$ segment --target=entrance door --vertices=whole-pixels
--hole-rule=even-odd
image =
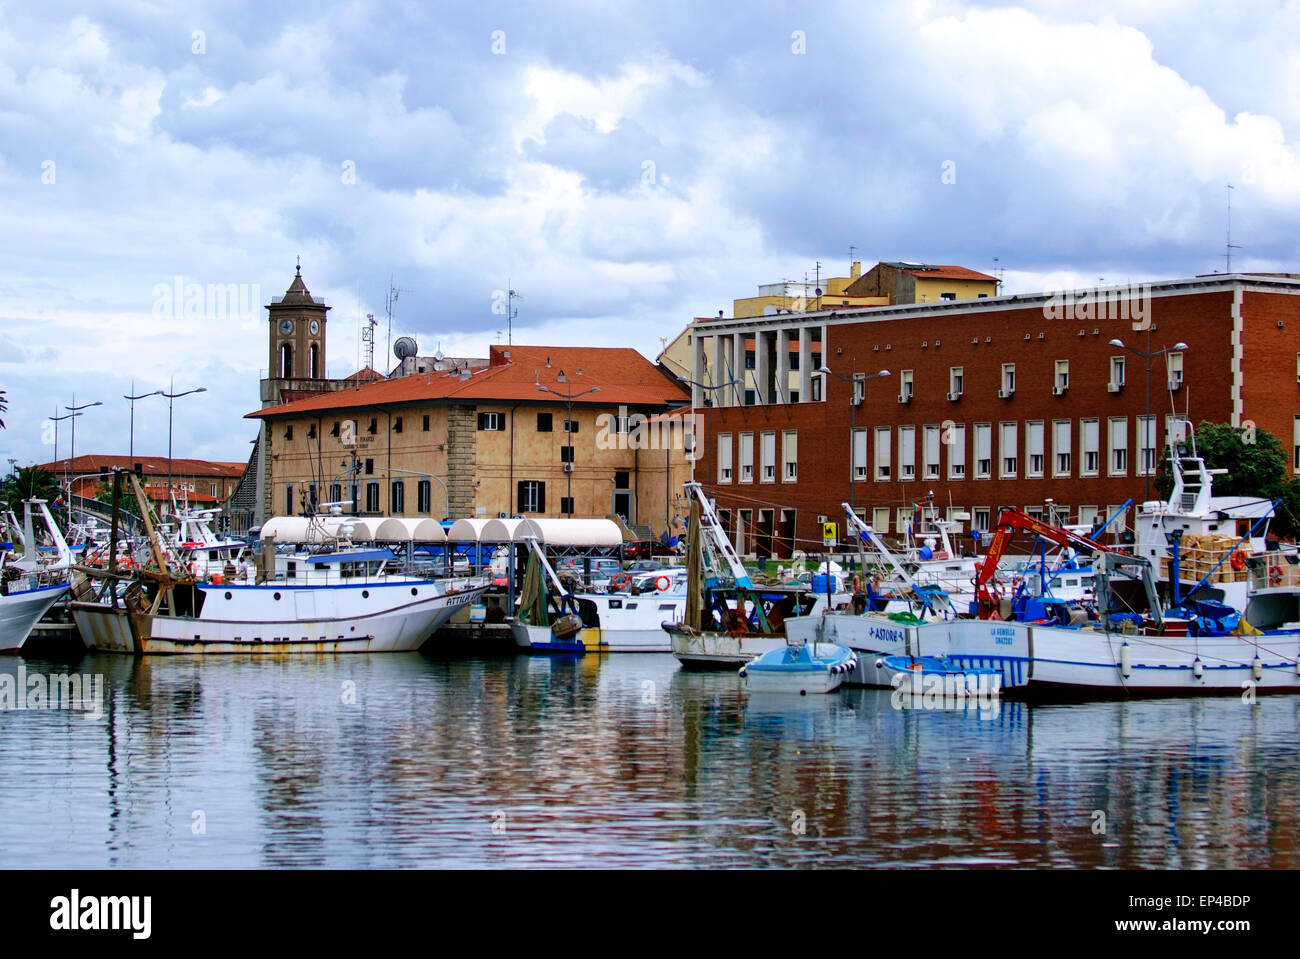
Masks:
[[[622,518],[625,523],[631,525],[633,514],[633,493],[629,490],[614,490],[612,497],[612,512]]]

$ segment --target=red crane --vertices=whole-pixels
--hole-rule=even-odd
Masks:
[[[1115,552],[1112,548],[1089,538],[1012,509],[1004,509],[1001,513],[996,527],[992,535],[985,560],[979,567],[975,582],[976,595],[981,619],[998,618],[998,595],[996,589],[990,587],[1000,563],[1016,531],[1021,530],[1029,531],[1062,547],[1095,552]]]

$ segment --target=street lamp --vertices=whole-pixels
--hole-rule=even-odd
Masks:
[[[156,390],[149,393],[138,395],[124,395],[123,398],[130,400],[130,419],[129,464],[128,469],[134,470],[133,448],[134,401],[156,395],[161,395],[161,390]],[[130,388],[134,389],[134,380]]]
[[[550,393],[565,400],[567,411],[566,430],[568,437],[568,445],[569,453],[567,462],[568,468],[566,472],[568,493],[567,497],[569,509],[567,513],[568,518],[572,518],[573,499],[572,494],[572,476],[574,468],[574,458],[572,440],[572,400],[587,394],[599,392],[600,387],[594,387],[575,393],[563,393],[538,383],[538,389],[542,392]],[[562,369],[557,378],[557,382],[567,381]]]
[[[873,374],[859,376],[855,370],[851,376],[846,376],[830,369],[826,366],[822,366],[818,372],[832,375],[843,381],[853,384],[853,392],[851,398],[851,432],[849,461],[850,465],[850,506],[856,510],[856,478],[853,457],[853,444],[856,432],[856,408],[862,401],[865,395],[865,387],[860,385],[871,379],[886,377],[890,375],[890,370],[883,369]]]
[[[75,392],[73,398],[73,405],[65,407],[72,416],[80,415],[78,411],[102,405],[101,400],[79,406],[75,404]],[[72,446],[69,464],[69,469],[75,470],[75,418],[73,418],[72,427]],[[72,492],[70,484],[68,491],[67,513],[69,526],[71,525],[71,504]]]
[[[168,392],[164,393],[159,390],[159,395],[169,398],[169,427],[168,450],[168,480],[166,505],[170,506],[170,501],[172,486],[172,440],[173,406],[174,399],[196,393],[206,392],[206,388],[201,387],[179,393]],[[169,383],[169,388],[174,385],[174,376]]]
[[[1110,340],[1109,345],[1132,353],[1145,359],[1146,385],[1146,404],[1145,423],[1151,434],[1153,463],[1144,465],[1144,504],[1150,500],[1150,475],[1154,471],[1155,463],[1154,445],[1155,431],[1151,416],[1150,382],[1152,359],[1173,352],[1183,352],[1189,348],[1187,344],[1181,341],[1159,351],[1150,352],[1150,326],[1147,330],[1147,352],[1126,345],[1118,338]]]
[[[58,425],[61,420],[72,419],[83,414],[80,413],[70,413],[60,416],[56,415],[51,417],[55,430],[55,455],[53,461],[57,469],[58,453]],[[69,470],[70,464],[65,464],[64,474],[65,482],[69,474]]]

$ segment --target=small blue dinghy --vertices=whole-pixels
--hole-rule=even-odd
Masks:
[[[965,694],[979,690],[990,691],[1000,688],[1002,679],[1001,670],[996,668],[957,665],[947,658],[940,656],[891,655],[877,659],[874,666],[884,674],[886,684],[907,691],[921,692],[924,685],[927,689],[934,688],[933,676],[942,681],[941,689],[961,690]]]
[[[741,668],[740,674],[750,689],[757,692],[775,692],[800,694],[833,692],[857,666],[855,655],[850,649],[831,643],[800,643],[771,650],[757,657]]]

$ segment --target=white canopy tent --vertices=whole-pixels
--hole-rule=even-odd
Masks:
[[[440,523],[428,517],[387,517],[380,522],[375,531],[374,540],[378,542],[443,543],[446,539],[446,532]]]

